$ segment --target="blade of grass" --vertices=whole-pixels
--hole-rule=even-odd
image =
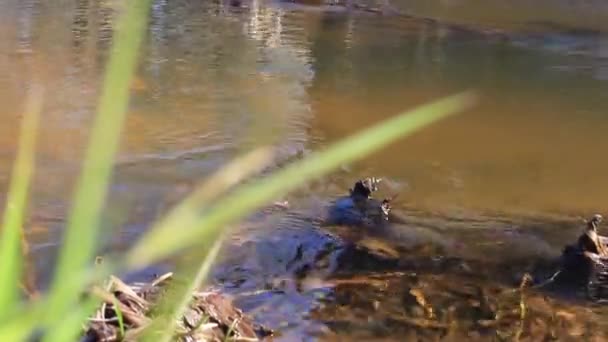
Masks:
[[[230,341],[231,337],[229,336],[233,333],[237,323],[238,323],[238,318],[235,318],[234,320],[229,327],[229,328],[227,331],[225,336],[224,337],[224,342],[226,342]]]
[[[27,341],[30,336],[34,333],[34,330],[44,308],[43,303],[39,302],[31,303],[11,311],[7,318],[3,320],[0,326],[0,341]]]
[[[124,260],[127,269],[135,269],[160,260],[181,249],[193,246],[199,241],[216,239],[223,226],[234,222],[258,207],[310,180],[332,170],[344,163],[359,159],[387,145],[400,137],[406,136],[438,120],[465,109],[472,105],[476,97],[473,92],[464,92],[419,107],[411,111],[403,113],[347,138],[331,146],[325,151],[314,153],[306,159],[295,163],[259,181],[245,185],[216,202],[214,206],[210,207],[202,217],[192,221],[192,213],[186,213],[172,221],[172,225],[163,224],[149,231],[127,254]],[[176,226],[180,228],[179,232],[174,231]]]
[[[69,309],[75,304],[82,289],[78,286],[79,282],[70,280],[70,278],[85,268],[94,255],[98,236],[99,220],[106,196],[115,154],[117,150],[122,127],[129,100],[129,85],[136,66],[140,44],[142,40],[150,6],[150,0],[125,2],[124,13],[119,17],[116,27],[114,39],[95,120],[85,158],[81,175],[77,182],[72,209],[70,213],[62,247],[60,253],[57,267],[51,286],[49,302],[45,323],[51,325],[62,318]]]
[[[118,301],[115,297],[113,300],[114,310],[115,310],[119,325],[120,338],[122,339],[125,335],[125,331],[126,332],[123,318],[122,311],[119,306]]]
[[[192,299],[192,293],[203,283],[211,269],[213,263],[218,255],[222,245],[222,239],[216,239],[211,247],[205,255],[201,258],[203,261],[198,269],[194,272],[195,276],[185,284],[187,286],[176,286],[171,288],[164,302],[167,306],[159,309],[163,314],[159,321],[169,320],[162,325],[162,334],[159,340],[152,336],[144,335],[143,341],[154,341],[167,342],[171,341],[176,330],[177,323],[183,315]],[[192,272],[187,272],[184,274],[189,274]]]
[[[236,185],[247,177],[262,170],[269,164],[272,159],[274,154],[271,148],[267,147],[259,147],[235,159],[206,179],[194,192],[187,200],[181,203],[180,207],[187,206],[200,208]],[[169,215],[166,220],[161,224],[168,225],[175,223],[169,221],[173,216]]]
[[[214,241],[214,245],[207,255],[203,251],[201,266],[197,270],[187,266],[180,271],[194,270],[196,274],[192,280],[183,285],[175,285],[165,297],[159,311],[164,314],[150,326],[143,340],[159,340],[158,336],[158,332],[162,333],[160,340],[165,342],[171,340],[177,322],[186,310],[191,299],[191,295],[195,288],[201,284],[207,276],[212,264],[216,257],[221,245],[221,239],[216,235],[204,240],[205,242]],[[165,220],[159,223],[158,227],[183,227],[184,221],[192,222],[198,220],[197,209],[201,208],[196,205],[196,196],[191,196],[188,200],[184,201],[189,205],[180,205],[174,210],[170,220]],[[222,209],[221,204],[216,207],[212,207],[210,212],[217,208]],[[391,127],[385,123],[384,126],[380,125],[379,127]],[[220,229],[216,229],[214,233],[220,232]],[[298,169],[297,164],[292,169]],[[342,162],[334,162],[338,165]],[[387,133],[385,128],[383,133]],[[378,137],[377,133],[374,137]]]
[[[58,321],[51,326],[46,326],[46,335],[44,335],[44,341],[73,341],[81,332],[81,327],[86,321],[86,317],[94,313],[101,300],[89,291],[85,293],[78,293],[78,303]],[[116,269],[116,265],[106,260],[103,264],[97,265],[93,268],[74,273],[72,277],[66,280],[73,283],[65,285],[69,287],[78,287],[82,284],[95,284],[100,286],[111,273],[111,270]],[[50,298],[46,297],[42,303],[46,312],[49,304]]]
[[[347,139],[308,159],[294,164],[261,181],[246,185],[227,196],[210,208],[207,215],[197,216],[200,209],[196,204],[205,203],[212,197],[220,193],[220,190],[212,190],[213,194],[205,194],[204,188],[213,183],[209,180],[180,205],[171,212],[172,218],[163,220],[153,231],[164,233],[164,229],[171,228],[170,234],[190,234],[192,229],[210,228],[210,232],[202,231],[188,237],[205,237],[206,233],[213,235],[203,241],[218,241],[220,223],[229,223],[236,220],[255,208],[292,189],[296,186],[345,162],[352,161],[389,143],[401,134],[408,134],[458,110],[463,110],[472,104],[475,97],[469,92],[444,99],[389,120]],[[173,250],[164,250],[159,254],[154,253],[153,248],[163,248],[164,238],[160,238],[150,252],[144,243],[145,259],[138,263],[131,260],[138,260],[133,251],[127,254],[128,262],[117,267],[111,267],[112,271],[125,270],[143,265],[169,255],[181,246],[189,246],[198,242],[178,239],[178,244],[173,246]],[[183,312],[183,299],[191,294],[187,290],[201,283],[205,277],[209,266],[213,260],[211,252],[204,260],[198,274],[188,287],[183,287],[174,293],[181,295],[182,300],[176,300],[173,309],[169,309],[170,317],[179,317],[179,312]],[[239,168],[231,167],[225,174],[219,173],[215,176],[216,181],[227,185],[236,183],[232,175]],[[199,224],[210,217],[214,220],[215,226],[200,226]],[[242,160],[254,160],[255,152]],[[174,231],[175,226],[180,228],[179,232]],[[227,208],[229,212],[219,212]],[[239,201],[245,200],[244,205]],[[173,242],[171,237],[167,241]]]
[[[182,223],[185,216],[193,220],[197,219],[196,213],[199,208],[203,207],[215,198],[251,175],[262,170],[271,161],[273,154],[270,148],[265,147],[255,149],[247,154],[232,161],[208,178],[186,199],[166,216],[158,225],[175,226]],[[210,250],[206,248],[201,250],[203,254],[198,260],[203,260],[200,266],[187,266],[179,272],[186,277],[185,281],[171,287],[169,291],[163,298],[159,311],[164,314],[147,329],[143,340],[158,340],[154,330],[163,327],[160,341],[169,341],[173,335],[177,322],[185,310],[192,297],[192,293],[203,281],[210,269],[212,264],[220,250],[221,240],[217,238]],[[189,274],[195,274],[194,279],[188,279]]]
[[[37,300],[26,302],[12,310],[6,310],[8,313],[6,319],[0,321],[0,341],[21,341],[26,340],[19,338],[8,338],[8,336],[25,336],[34,332],[34,330],[40,323],[41,318],[43,318],[49,304],[48,297],[42,297]],[[111,270],[117,269],[116,265],[107,262],[102,265],[96,265],[95,269],[88,269],[79,273],[77,277],[73,277],[72,280],[77,279],[79,284],[101,283],[111,274]],[[92,305],[97,305],[98,300],[92,300],[92,296],[85,297],[84,306],[81,301],[80,307]],[[51,328],[53,330],[61,330],[65,323],[62,319],[61,323]]]
[[[55,326],[49,327],[46,329],[43,341],[78,341],[79,335],[82,335],[82,328],[86,321],[86,317],[94,313],[99,303],[99,299],[92,296],[85,299],[75,306],[61,317],[61,324]]]
[[[22,279],[24,259],[22,253],[23,225],[28,197],[29,187],[34,170],[36,137],[38,131],[39,119],[42,108],[42,89],[34,88],[28,95],[25,112],[21,123],[18,152],[13,168],[2,224],[2,235],[0,241],[0,290],[0,320],[4,319],[6,313],[11,311],[19,301],[20,283]]]
[[[237,158],[219,170],[197,187],[193,193],[175,207],[158,222],[153,225],[152,230],[162,226],[169,227],[177,227],[181,226],[186,222],[193,223],[198,217],[198,211],[212,200],[228,190],[240,182],[249,175],[261,171],[272,160],[273,152],[269,147],[261,147],[253,150],[243,156]]]

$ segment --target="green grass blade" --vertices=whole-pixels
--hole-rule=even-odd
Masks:
[[[470,107],[476,98],[472,92],[464,92],[419,107],[411,111],[403,113],[347,138],[331,146],[327,150],[312,154],[309,158],[295,163],[261,180],[244,186],[219,200],[207,210],[205,215],[194,221],[188,215],[184,215],[181,221],[178,217],[173,221],[176,225],[161,225],[150,231],[128,252],[125,259],[126,268],[138,268],[163,259],[184,248],[193,246],[199,241],[209,241],[218,237],[221,229],[226,225],[234,222],[262,205],[310,180],[329,172],[342,164],[359,159],[385,146],[399,138],[406,136],[438,120]]]
[[[183,315],[192,299],[192,294],[204,281],[211,270],[212,265],[221,250],[222,243],[222,239],[215,239],[213,245],[203,257],[203,261],[200,266],[195,272],[194,278],[188,281],[188,286],[177,286],[171,289],[165,302],[169,304],[167,310],[160,310],[167,313],[163,316],[169,320],[162,330],[163,332],[161,338],[156,341],[163,342],[170,342],[173,338],[177,323]]]
[[[97,112],[81,175],[76,185],[73,206],[69,216],[63,244],[60,253],[57,267],[51,286],[50,299],[45,323],[50,324],[61,319],[74,304],[82,290],[76,281],[70,281],[69,278],[86,268],[94,255],[98,236],[99,220],[106,196],[115,154],[118,148],[121,131],[129,100],[129,85],[137,63],[139,47],[144,35],[150,4],[149,0],[125,2],[122,15],[118,19],[113,42]]]
[[[82,328],[87,322],[86,318],[94,313],[99,302],[98,298],[88,297],[62,316],[60,323],[54,326],[45,327],[46,330],[43,341],[55,341],[59,342],[70,341],[77,341],[82,334]]]
[[[250,175],[260,171],[272,160],[273,155],[272,150],[266,147],[262,147],[253,150],[243,156],[237,158],[224,167],[207,179],[195,189],[195,191],[163,217],[160,221],[154,224],[151,230],[160,229],[167,229],[162,227],[177,227],[195,224],[199,217],[199,209],[207,205],[212,200],[236,185],[245,178]]]
[[[169,213],[157,224],[163,226],[176,226],[183,223],[186,219],[192,222],[198,218],[198,209],[207,205],[210,201],[231,188],[249,176],[263,169],[272,159],[273,154],[270,148],[261,147],[253,150],[242,156],[237,158],[206,179],[196,190]],[[186,279],[178,285],[174,284],[163,298],[159,311],[164,314],[152,323],[143,340],[159,340],[156,329],[161,331],[160,341],[167,341],[171,339],[175,330],[176,322],[183,313],[192,297],[192,293],[202,282],[211,268],[212,263],[219,252],[221,245],[221,239],[213,240],[212,249],[205,248],[201,249],[199,260],[203,260],[200,266],[187,264],[180,272]],[[191,274],[195,274],[193,279],[188,279]]]
[[[125,326],[123,317],[122,312],[118,303],[118,299],[114,298],[113,305],[115,310],[119,325],[120,338],[122,339],[125,335],[126,329],[125,331]]]
[[[36,90],[31,92],[26,103],[26,109],[21,124],[18,150],[16,160],[13,167],[10,185],[5,208],[2,225],[2,235],[0,239],[0,285],[0,320],[4,319],[6,314],[12,310],[19,301],[19,291],[23,273],[23,258],[21,246],[23,234],[23,225],[28,197],[29,187],[34,170],[36,137],[38,131],[39,119],[42,108],[42,95],[41,91]]]
[[[10,312],[10,314],[0,325],[0,341],[27,341],[34,331],[37,324],[40,318],[44,304],[43,302],[36,302],[16,309]]]
[[[143,341],[166,342],[174,340],[178,321],[182,320],[183,315],[193,298],[193,293],[199,288],[210,271],[215,260],[221,249],[222,243],[222,239],[215,239],[210,247],[202,248],[197,259],[204,261],[199,265],[188,266],[179,268],[179,273],[183,276],[174,278],[168,290],[161,298],[154,310],[158,315],[152,322],[143,332],[139,340]]]
[[[77,303],[57,321],[50,325],[43,327],[46,331],[43,341],[51,341],[55,342],[68,341],[74,341],[81,332],[81,328],[87,321],[87,317],[94,313],[101,300],[97,297],[88,292],[86,296],[80,296],[81,293],[77,294],[79,298]],[[105,262],[104,264],[95,266],[95,268],[88,269],[81,272],[74,272],[74,274],[69,280],[74,284],[65,284],[65,286],[76,288],[81,286],[81,284],[102,284],[105,279],[111,274],[111,270],[116,269],[115,265]],[[45,298],[44,308],[48,308],[50,298]]]

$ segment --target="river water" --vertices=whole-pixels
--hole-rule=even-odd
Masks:
[[[132,96],[104,224],[107,234],[106,251],[126,250],[155,218],[202,179],[223,165],[245,148],[270,143],[277,145],[277,163],[322,147],[403,110],[444,95],[473,87],[482,95],[476,108],[437,124],[308,186],[287,197],[291,208],[266,215],[266,224],[236,232],[228,244],[238,250],[218,266],[214,280],[237,295],[261,289],[275,278],[288,277],[283,265],[294,256],[296,246],[316,243],[318,226],[315,222],[332,199],[343,194],[359,178],[371,175],[385,178],[385,193],[399,193],[394,210],[410,219],[408,241],[444,244],[448,254],[507,263],[512,259],[553,259],[580,231],[582,218],[605,211],[608,195],[607,131],[608,127],[608,41],[605,4],[595,1],[577,5],[562,1],[545,1],[532,7],[524,1],[407,1],[371,1],[351,7],[319,5],[320,1],[282,2],[243,0],[236,6],[223,2],[155,0],[137,73],[131,88]],[[41,84],[46,92],[27,237],[41,286],[46,285],[61,236],[64,219],[94,113],[115,19],[114,2],[81,0],[54,4],[33,0],[0,2],[0,188],[6,189],[16,148],[18,125],[27,88]],[[296,291],[287,296],[266,293],[240,303],[261,321],[282,331],[285,340],[299,340],[320,332],[333,337],[352,330],[350,325],[328,324],[323,315],[316,319],[309,314],[319,304],[316,292]],[[273,309],[259,309],[269,300]]]

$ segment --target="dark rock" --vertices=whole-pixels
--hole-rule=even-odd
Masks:
[[[561,258],[561,271],[556,279],[556,283],[560,286],[572,287],[576,289],[582,289],[590,300],[596,301],[604,299],[608,299],[608,254],[606,244],[606,238],[597,234],[597,228],[603,218],[599,215],[595,215],[592,219],[587,222],[587,227],[583,233],[579,238],[576,244],[566,246],[563,251]]]
[[[378,190],[378,185],[381,181],[381,179],[369,177],[356,182],[354,186],[350,191],[349,196],[338,198],[332,205],[329,210],[325,223],[327,225],[371,226],[377,226],[384,225],[388,220],[391,209],[391,199],[385,199],[381,201],[374,199],[371,195]]]

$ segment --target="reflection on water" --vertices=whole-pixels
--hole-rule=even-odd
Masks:
[[[491,1],[484,10],[469,11],[472,1],[440,2],[446,7],[434,8],[427,2],[370,1],[368,7],[315,6],[252,0],[233,7],[224,2],[156,0],[153,4],[146,41],[132,91],[132,97],[107,215],[108,249],[126,249],[154,217],[198,181],[239,153],[256,145],[272,143],[277,146],[278,162],[321,147],[398,112],[437,97],[468,88],[477,88],[483,97],[475,109],[434,126],[297,192],[289,198],[295,209],[263,226],[239,233],[238,241],[249,241],[251,249],[260,272],[298,247],[285,242],[291,235],[308,242],[311,223],[324,211],[319,205],[344,192],[362,174],[387,177],[390,192],[400,192],[396,209],[412,220],[406,240],[443,240],[451,253],[477,258],[491,254],[501,260],[511,255],[556,256],[564,242],[577,234],[576,217],[604,211],[603,203],[608,203],[608,164],[603,152],[607,149],[608,109],[608,40],[602,25],[603,4],[569,5],[563,2],[538,16],[523,4],[501,11],[502,1]],[[82,0],[54,6],[38,0],[11,1],[0,2],[0,186],[5,190],[16,145],[16,129],[26,89],[36,82],[46,86],[46,94],[31,215],[30,241],[44,282],[52,265],[50,256],[56,251],[72,181],[77,174],[111,40],[116,2]],[[463,26],[396,14],[400,11],[454,20]],[[292,296],[289,305],[309,308],[312,296]],[[539,216],[566,223],[557,226],[547,225]],[[265,282],[252,279],[254,288]],[[501,241],[498,247],[487,242]]]

